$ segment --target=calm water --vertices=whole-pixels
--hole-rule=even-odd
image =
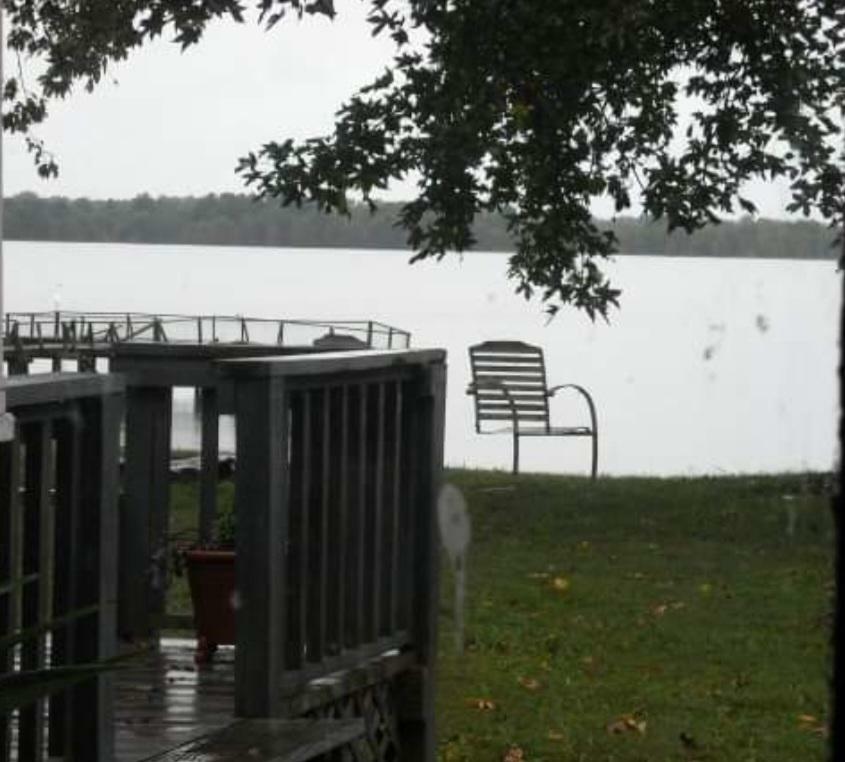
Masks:
[[[834,263],[736,260],[621,258],[609,267],[616,285],[623,288],[622,307],[606,325],[569,310],[548,324],[540,306],[517,297],[505,277],[506,255],[481,254],[410,266],[404,253],[395,252],[7,242],[5,300],[8,310],[63,309],[237,314],[272,317],[379,320],[413,331],[413,346],[445,347],[449,354],[446,460],[451,465],[509,468],[509,438],[474,435],[470,401],[464,393],[468,380],[467,346],[489,338],[519,339],[544,346],[551,383],[576,382],[588,387],[598,404],[600,432],[600,471],[612,474],[687,474],[829,469],[834,462],[837,407],[836,369],[839,292]],[[587,440],[524,440],[522,461],[524,470],[586,472],[589,461]],[[176,444],[189,446],[193,430],[189,398],[182,394],[177,404]],[[552,412],[560,423],[587,422],[578,400],[559,399]],[[231,446],[231,426],[221,432],[223,447]]]

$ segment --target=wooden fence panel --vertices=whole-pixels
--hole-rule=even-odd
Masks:
[[[0,671],[40,671],[59,666],[100,662],[116,654],[117,511],[119,436],[123,387],[118,379],[75,374],[71,376],[33,377],[8,383],[7,404],[17,420],[15,440],[0,447],[0,637],[11,637],[16,642],[0,655]],[[78,683],[54,695],[20,706],[12,726],[6,716],[0,723],[0,759],[40,760],[62,756],[78,760],[112,760],[113,738],[111,678],[105,675]]]
[[[434,759],[433,697],[438,585],[435,503],[442,465],[445,368],[441,352],[411,352],[348,358],[342,355],[223,363],[235,386],[239,466],[236,472],[236,503],[238,515],[238,586],[241,598],[236,655],[236,713],[247,716],[276,716],[310,680],[364,663],[391,650],[413,654],[411,674],[399,677],[403,693],[398,709],[403,759]],[[271,569],[275,575],[272,585],[267,576]]]

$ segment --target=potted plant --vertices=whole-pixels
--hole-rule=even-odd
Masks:
[[[205,664],[211,661],[218,645],[235,644],[235,555],[234,546],[236,519],[231,499],[221,501],[216,522],[213,543],[181,550],[181,556],[187,574],[194,615],[197,644],[195,659],[196,664]]]

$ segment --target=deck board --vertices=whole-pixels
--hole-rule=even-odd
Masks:
[[[115,762],[138,762],[215,731],[234,720],[234,650],[221,646],[212,664],[197,668],[193,660],[194,641],[181,639],[163,639],[158,650],[132,660],[127,668],[118,672],[116,680],[115,733]]]

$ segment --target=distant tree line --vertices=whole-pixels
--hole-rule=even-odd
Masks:
[[[324,214],[309,206],[283,208],[272,202],[260,202],[244,194],[212,194],[201,197],[154,197],[144,194],[129,200],[68,199],[61,197],[42,198],[32,193],[22,193],[4,200],[4,238],[14,240],[168,244],[405,249],[405,233],[395,225],[402,203],[383,203],[374,215],[363,205],[352,208],[350,219]],[[617,233],[622,254],[634,254],[784,258],[835,258],[834,231],[814,221],[787,221],[745,218],[708,227],[691,235],[678,231],[668,235],[664,226],[644,219],[624,217],[600,225]],[[513,251],[513,244],[502,218],[487,214],[475,220],[476,249],[482,251]]]

